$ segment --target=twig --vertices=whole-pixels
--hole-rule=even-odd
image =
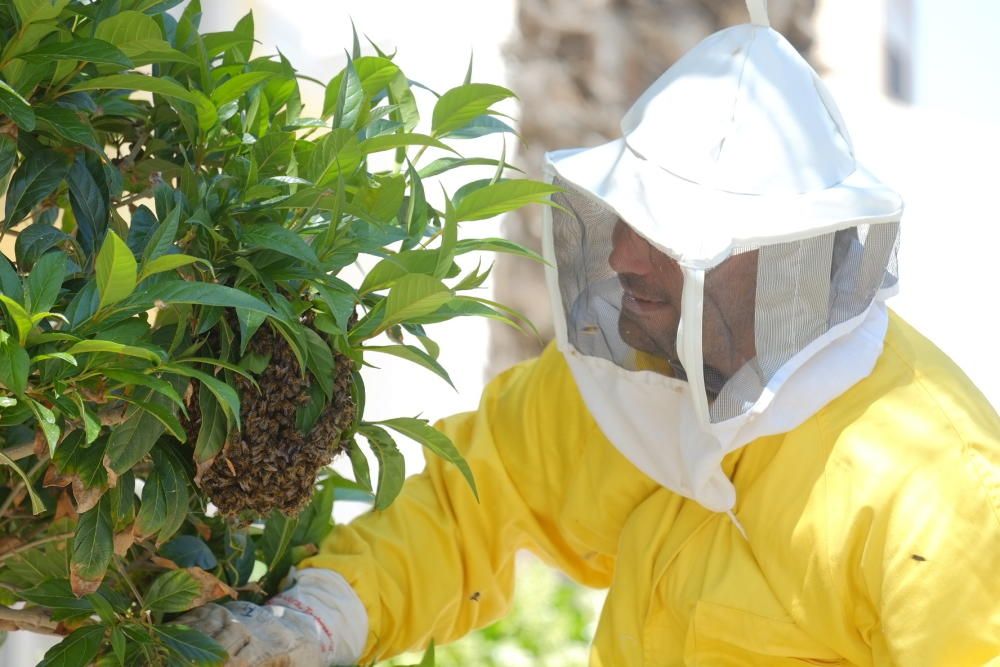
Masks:
[[[42,634],[59,635],[59,623],[52,620],[44,611],[33,609],[14,609],[0,605],[0,630],[25,630]]]
[[[26,443],[19,445],[10,447],[2,450],[4,455],[14,461],[18,461],[34,454],[34,443]]]
[[[64,540],[74,537],[75,533],[72,531],[49,536],[24,544],[4,553],[0,554],[0,563],[20,553],[48,543]]]
[[[144,608],[145,605],[142,597],[132,581],[126,569],[123,565],[123,559],[115,554],[114,559],[115,567],[130,589],[141,608]]]

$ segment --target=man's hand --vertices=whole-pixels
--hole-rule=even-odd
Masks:
[[[224,605],[210,604],[191,611],[174,621],[205,633],[217,641],[231,655],[226,667],[326,667],[331,664],[352,665],[358,662],[366,641],[368,629],[367,613],[361,601],[344,578],[331,570],[312,568],[296,571],[294,567],[289,575],[290,588],[272,598],[263,606],[245,602],[229,602]]]
[[[309,614],[280,604],[258,605],[247,602],[231,602],[224,605],[209,604],[189,612],[174,621],[201,631],[214,639],[229,653],[230,658],[226,663],[227,667],[326,667],[329,661],[323,658],[331,651],[331,639],[317,619]]]

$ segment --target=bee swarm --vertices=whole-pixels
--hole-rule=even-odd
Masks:
[[[246,509],[265,516],[275,509],[288,514],[297,513],[311,498],[318,471],[347,446],[342,437],[349,432],[354,418],[355,407],[351,392],[352,363],[346,356],[335,354],[334,397],[323,410],[308,433],[303,433],[296,427],[296,411],[309,400],[310,377],[301,372],[298,362],[286,340],[267,327],[262,327],[249,343],[248,351],[271,356],[269,364],[256,378],[259,390],[242,376],[235,376],[235,387],[240,397],[242,430],[230,433],[222,450],[212,459],[201,466],[198,482],[223,515],[234,515]],[[197,391],[188,406],[191,417],[188,432],[197,434],[201,418],[197,413]]]

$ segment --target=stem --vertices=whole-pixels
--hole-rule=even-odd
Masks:
[[[14,461],[17,461],[26,458],[34,453],[34,443],[26,443],[2,450],[4,455]]]
[[[116,208],[121,206],[130,204],[138,200],[152,198],[152,193],[145,190],[122,199],[113,203]]]
[[[117,571],[125,581],[141,608],[145,607],[143,599],[137,588],[135,586],[122,563],[122,558],[116,555],[113,560]]]
[[[71,531],[45,537],[25,544],[4,553],[0,554],[0,563],[20,553],[48,543],[60,541],[74,537],[75,533]]]
[[[58,631],[59,624],[42,611],[34,609],[14,609],[0,605],[0,630],[25,630],[37,633],[52,635],[63,634]]]

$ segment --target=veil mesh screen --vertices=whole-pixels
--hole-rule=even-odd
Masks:
[[[738,248],[729,258],[706,272],[702,329],[703,369],[711,419],[716,422],[739,416],[754,404],[777,372],[791,359],[828,330],[865,312],[879,290],[894,287],[897,281],[898,222],[857,226],[800,241]],[[682,270],[676,262],[643,239],[603,203],[557,178],[554,183],[567,191],[553,196],[560,208],[552,208],[553,243],[568,339],[582,354],[604,358],[630,371],[651,370],[682,379],[686,377],[676,346],[683,282]]]

